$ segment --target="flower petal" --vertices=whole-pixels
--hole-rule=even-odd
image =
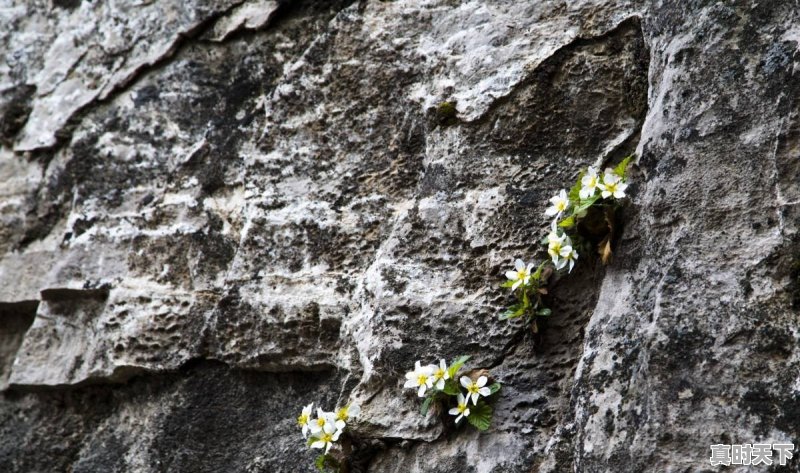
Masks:
[[[452,408],[447,412],[451,415],[459,415],[460,413],[459,409],[457,408]]]
[[[478,387],[482,387],[486,385],[488,381],[488,378],[485,376],[480,376],[477,381],[476,384]]]
[[[418,397],[424,397],[427,386],[424,384],[419,386],[418,395]]]
[[[467,388],[472,384],[472,379],[466,376],[462,376],[459,381],[462,387]]]
[[[516,259],[515,262],[515,267],[517,271],[520,271],[525,268],[525,266],[524,262],[520,259]]]
[[[483,387],[479,389],[478,393],[482,396],[486,397],[490,395],[491,395],[491,391],[489,387]]]
[[[319,449],[320,448],[324,448],[326,443],[321,440],[317,440],[317,441],[311,443],[310,447]]]
[[[418,386],[417,382],[418,381],[414,379],[410,379],[406,381],[403,387],[406,388],[415,388]]]

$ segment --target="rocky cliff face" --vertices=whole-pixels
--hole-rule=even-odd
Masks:
[[[313,460],[297,433],[295,418],[304,403],[359,402],[364,412],[356,433],[371,442],[358,467],[371,473],[703,471],[713,443],[800,442],[800,125],[797,70],[800,20],[795,2],[629,1],[330,1],[212,0],[172,1],[5,0],[0,8],[0,470],[12,472],[311,472]],[[497,286],[514,258],[539,256],[547,197],[573,182],[577,168],[611,163],[637,152],[623,232],[612,264],[605,267],[588,254],[577,270],[553,286],[550,304],[554,311],[536,344],[524,326],[496,320],[509,295]],[[473,354],[472,366],[489,368],[505,386],[490,432],[444,432],[439,422],[419,416],[417,398],[401,389],[403,373],[416,361]]]

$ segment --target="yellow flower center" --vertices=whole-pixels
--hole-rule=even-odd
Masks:
[[[348,410],[346,407],[339,410],[336,417],[338,421],[339,420],[346,421],[348,418]]]
[[[555,240],[551,243],[550,248],[551,250],[556,253],[560,253],[562,247],[562,243],[558,240]]]
[[[438,368],[435,373],[434,376],[435,379],[443,379],[445,375],[445,371],[443,369],[439,368]]]
[[[302,426],[307,424],[309,419],[309,416],[306,414],[301,414],[298,418],[298,424]]]
[[[427,383],[428,377],[427,375],[421,374],[419,375],[418,376],[418,385],[421,386]]]
[[[566,210],[567,204],[567,202],[563,200],[556,202],[556,207],[558,211],[562,211]]]
[[[317,419],[317,424],[319,427],[323,427],[325,424],[326,423],[324,418],[321,418]]]
[[[474,394],[478,393],[479,389],[479,388],[476,383],[475,385],[474,383],[468,386],[467,389],[470,394]]]
[[[608,192],[615,193],[617,190],[617,183],[609,183],[607,184],[606,185],[606,189]]]
[[[597,178],[594,176],[590,176],[590,178],[586,187],[592,188],[596,187],[597,183]]]
[[[324,433],[323,434],[319,439],[325,443],[331,443],[332,441],[332,434]]]
[[[463,414],[467,409],[467,408],[466,404],[459,404],[458,407],[457,406],[459,412]]]
[[[524,280],[528,275],[528,273],[526,269],[522,269],[517,272],[517,278],[520,280]]]

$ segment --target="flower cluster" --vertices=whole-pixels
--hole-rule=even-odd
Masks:
[[[627,168],[633,156],[629,156],[614,168],[607,168],[601,177],[596,168],[591,167],[580,173],[577,182],[569,191],[562,190],[549,200],[550,204],[544,214],[555,219],[551,223],[549,235],[541,242],[546,245],[549,259],[541,263],[534,272],[534,263],[527,264],[518,258],[513,269],[505,273],[507,281],[501,285],[510,289],[515,293],[518,302],[499,315],[501,319],[506,319],[526,316],[531,319],[535,316],[549,316],[552,311],[542,306],[542,296],[547,294],[546,284],[549,276],[554,272],[565,270],[571,272],[579,257],[577,247],[585,248],[586,244],[577,233],[568,233],[572,230],[578,229],[578,225],[591,212],[599,213],[599,218],[593,219],[601,222],[599,232],[593,224],[594,233],[602,235],[597,250],[605,264],[609,261],[611,254],[611,239],[613,232],[614,212],[619,205],[618,200],[625,198]],[[534,319],[533,330],[538,331]],[[600,212],[593,210],[599,208],[604,211]]]
[[[463,356],[456,359],[448,366],[445,360],[441,359],[438,364],[422,365],[420,361],[416,362],[413,370],[406,373],[404,388],[416,390],[418,397],[425,398],[422,407],[423,415],[427,414],[432,405],[446,409],[448,414],[455,417],[454,422],[458,426],[464,418],[472,425],[480,430],[487,430],[491,424],[492,409],[488,402],[489,398],[499,391],[502,386],[498,383],[489,384],[489,372],[469,372],[459,377],[459,373],[469,356]]]
[[[303,408],[297,420],[298,425],[302,428],[303,437],[307,439],[307,443],[311,448],[320,449],[324,449],[324,455],[328,454],[331,448],[340,438],[348,423],[360,413],[360,409],[358,405],[348,405],[330,412],[317,407],[316,418],[312,418],[313,408],[313,402]]]

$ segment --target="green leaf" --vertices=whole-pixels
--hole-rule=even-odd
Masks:
[[[490,427],[492,416],[492,410],[490,406],[483,402],[479,402],[477,406],[470,406],[470,415],[466,417],[469,423],[481,431],[486,431]]]
[[[452,396],[456,396],[460,393],[460,389],[458,384],[454,378],[455,374],[451,376],[451,379],[446,380],[444,388],[442,391],[446,394]]]
[[[568,198],[573,205],[581,200],[579,194],[582,186],[581,182],[582,178],[586,173],[582,170],[579,174],[576,182],[570,190],[568,194]]]
[[[543,271],[547,263],[547,261],[543,261],[538,267],[536,271],[532,274],[531,278],[534,280],[539,281],[541,277]]]
[[[323,455],[325,454],[317,456],[315,460],[315,465],[317,469],[321,472],[326,472],[337,473],[340,471],[339,464],[334,458],[329,455]]]
[[[522,308],[521,306],[522,313],[526,312],[530,305],[529,295],[527,290],[522,291]]]
[[[542,308],[538,310],[537,310],[535,314],[537,316],[542,316],[547,317],[545,316],[550,316],[552,313],[551,309],[547,308]]]
[[[513,281],[509,280],[501,284],[500,287],[505,288],[511,288],[514,284],[517,281]]]
[[[571,228],[576,225],[575,224],[575,216],[573,215],[568,217],[560,222],[559,222],[558,226],[562,228]]]
[[[429,410],[434,398],[434,396],[428,396],[424,401],[422,405],[421,406],[420,411],[423,416],[426,416]]]
[[[525,312],[525,308],[523,304],[515,304],[505,311],[500,314],[499,317],[500,320],[505,320],[522,316]]]
[[[612,171],[621,178],[626,179],[627,169],[630,162],[634,156],[630,155],[622,160]]]
[[[448,374],[451,379],[452,380],[456,375],[461,368],[470,358],[470,356],[461,356],[452,361],[448,369]]]
[[[494,394],[500,390],[502,386],[501,385],[501,384],[496,382],[489,386],[491,393],[492,394]]]
[[[600,198],[599,194],[583,201],[579,206],[574,209],[574,215],[580,217]]]

